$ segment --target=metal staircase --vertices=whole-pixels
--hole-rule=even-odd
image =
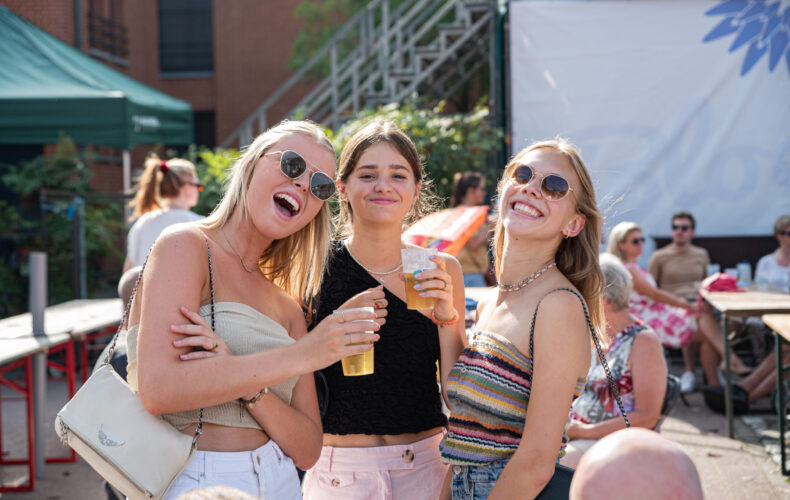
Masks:
[[[247,145],[258,134],[266,130],[270,119],[280,119],[266,116],[282,97],[306,87],[310,90],[286,116],[308,118],[334,129],[361,109],[398,101],[414,94],[438,100],[452,95],[459,87],[492,61],[496,12],[496,1],[440,0],[406,0],[391,9],[392,0],[373,0],[344,26],[301,68],[246,119],[220,146],[227,147]],[[328,75],[316,83],[316,72]]]

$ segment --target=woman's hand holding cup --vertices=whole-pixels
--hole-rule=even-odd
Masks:
[[[433,311],[434,318],[439,321],[449,321],[453,319],[457,313],[455,312],[454,303],[452,279],[450,275],[447,271],[445,262],[438,256],[432,256],[430,259],[436,264],[435,268],[422,270],[415,274],[415,280],[419,281],[414,287],[421,297],[436,299]]]
[[[368,289],[353,296],[340,306],[337,310],[342,310],[366,307],[373,307],[376,315],[376,322],[382,326],[386,323],[387,309],[388,302],[385,297],[383,285],[377,287]]]
[[[373,342],[379,341],[379,335],[373,332],[380,330],[380,326],[376,321],[376,313],[369,310],[359,309],[352,310],[340,310],[336,313],[328,316],[297,342],[305,351],[310,369],[312,371],[324,368],[348,356],[363,353],[373,348]]]

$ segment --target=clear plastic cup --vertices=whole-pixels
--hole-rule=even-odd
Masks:
[[[374,346],[371,349],[363,353],[345,357],[341,360],[344,376],[358,376],[374,374]],[[332,311],[339,316],[341,312],[346,313],[356,311],[365,311],[373,313],[374,307],[360,307]],[[368,344],[371,342],[359,342],[350,345]],[[365,333],[374,333],[371,331],[365,331]]]
[[[436,268],[436,263],[429,259],[439,253],[436,249],[420,248],[401,249],[406,296],[407,308],[415,310],[424,309],[433,309],[436,299],[423,297],[419,295],[420,291],[414,289],[415,284],[420,282],[414,278],[415,273],[423,270]]]

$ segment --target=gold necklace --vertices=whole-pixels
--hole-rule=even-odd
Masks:
[[[349,247],[347,242],[343,242],[346,249],[353,260],[364,270],[370,274],[378,281],[383,284],[385,284],[385,280],[384,277],[377,277],[380,276],[385,276],[391,274],[398,270],[402,267],[402,261],[394,268],[390,270],[382,272],[373,271],[369,269],[365,266],[354,256]]]
[[[221,228],[221,232],[226,242],[232,251],[237,257],[240,261],[242,266],[246,272],[251,273],[252,273],[257,269],[249,269],[246,265],[243,259],[239,254],[234,248],[232,245],[224,232],[224,229]]]

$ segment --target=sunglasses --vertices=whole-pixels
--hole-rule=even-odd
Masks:
[[[644,237],[639,237],[641,238],[634,238],[630,240],[631,244],[635,245],[642,244],[646,241]]]
[[[203,192],[204,191],[204,187],[202,183],[198,182],[188,182],[185,184],[190,185],[196,187],[199,192]]]
[[[280,171],[290,179],[299,179],[308,169],[313,173],[310,177],[310,192],[318,199],[322,201],[326,201],[334,195],[336,188],[334,181],[330,176],[312,167],[308,167],[306,160],[300,155],[293,151],[288,150],[284,151],[277,151],[266,153],[264,156],[272,154],[280,154]]]
[[[689,225],[677,225],[673,224],[672,226],[672,230],[675,231],[679,230],[682,231],[687,231],[691,229],[691,226]]]
[[[573,190],[566,179],[557,174],[550,174],[543,176],[534,171],[532,167],[528,165],[518,165],[513,172],[512,177],[519,185],[527,185],[536,177],[540,179],[540,190],[544,198],[550,201],[559,201],[566,197],[569,192]]]
[[[790,230],[784,230],[786,231],[781,231],[777,233],[779,235],[790,236]]]

